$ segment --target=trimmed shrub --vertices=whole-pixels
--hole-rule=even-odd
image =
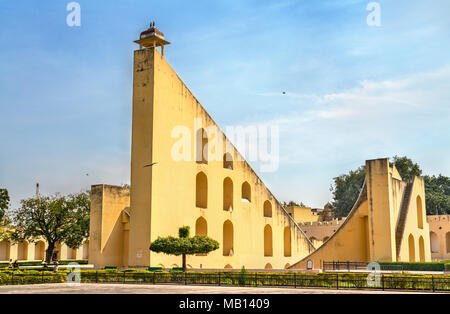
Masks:
[[[409,271],[445,271],[445,262],[394,262],[376,262],[380,264],[381,270],[397,270],[402,271],[400,270]]]

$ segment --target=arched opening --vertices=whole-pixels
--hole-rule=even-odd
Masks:
[[[226,264],[228,265],[225,265],[224,269],[232,269],[232,266],[230,264]]]
[[[431,233],[430,231],[430,240],[431,252],[433,253],[437,253],[439,252],[439,248],[438,237],[436,233],[432,231]]]
[[[208,163],[208,136],[206,131],[202,128],[202,129],[197,130],[196,141],[196,159],[197,163],[206,164]]]
[[[45,258],[45,245],[44,241],[38,241],[35,245],[34,259],[37,260],[44,260]]]
[[[449,253],[450,253],[450,232],[447,232],[446,235],[446,252]]]
[[[10,257],[10,242],[6,241],[1,241],[0,244],[0,261],[9,261]]]
[[[272,233],[272,229],[270,225],[266,225],[264,229],[264,256],[273,256],[273,246]]]
[[[207,236],[207,222],[203,217],[199,217],[196,222],[195,235],[202,236]]]
[[[266,218],[272,217],[272,205],[270,201],[266,200],[264,203],[264,217],[268,217]]]
[[[290,257],[291,255],[291,231],[289,227],[285,227],[284,230],[284,256],[286,257]]]
[[[198,236],[207,236],[207,221],[202,217],[201,217],[197,219],[195,227],[195,235]],[[195,255],[198,256],[205,256],[208,254],[200,253],[199,253]]]
[[[58,261],[61,260],[61,245],[58,241],[57,243],[56,241],[53,253],[53,258],[52,258],[54,261],[55,257]]]
[[[420,262],[425,262],[425,251],[424,240],[422,236],[420,236],[419,241],[419,254]]]
[[[180,267],[176,264],[172,264],[171,267],[173,268],[177,268]]]
[[[272,265],[269,263],[268,262],[265,266],[265,269],[273,269]]]
[[[233,184],[232,180],[228,177],[224,179],[223,184],[223,210],[231,212],[233,211]]]
[[[409,254],[409,262],[415,262],[415,249],[414,238],[412,234],[410,234],[408,238]]]
[[[423,212],[422,201],[420,196],[417,196],[416,202],[417,214],[417,218],[418,228],[423,229]]]
[[[207,184],[207,177],[205,173],[201,172],[197,174],[196,179],[196,206],[200,208],[207,208],[207,189],[208,191]]]
[[[158,267],[161,267],[162,269],[166,269],[165,268],[164,264],[158,264]]]
[[[291,266],[289,263],[287,263],[284,268],[287,269]]]
[[[73,249],[69,247],[67,247],[67,259],[70,259],[75,260],[76,258],[77,253],[77,249]]]
[[[242,201],[251,203],[251,189],[250,185],[247,181],[242,184]]]
[[[88,259],[89,257],[89,240],[86,240],[83,245],[83,259]]]
[[[231,170],[233,170],[233,158],[231,154],[229,153],[225,153],[223,157],[223,168]]]
[[[233,226],[232,222],[228,219],[223,225],[223,256],[233,256],[234,254],[234,243]]]
[[[20,260],[28,260],[28,243],[27,241],[23,241],[18,243],[17,254],[17,259]]]

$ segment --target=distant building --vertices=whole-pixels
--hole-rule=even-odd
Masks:
[[[426,217],[430,227],[431,256],[432,260],[450,260],[450,215],[430,215]]]

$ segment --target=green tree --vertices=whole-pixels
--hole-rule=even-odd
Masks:
[[[426,203],[426,208],[427,214],[434,215],[446,214],[450,214],[450,178],[445,176],[440,175],[438,176],[425,176],[424,179],[425,183]]]
[[[196,254],[206,254],[219,248],[219,243],[215,240],[206,236],[199,236],[189,237],[190,230],[189,226],[184,226],[179,228],[179,237],[177,238],[172,236],[164,237],[165,238],[159,237],[150,245],[150,250],[157,253],[163,253],[177,256],[182,255],[182,267],[183,271],[186,271],[186,256]]]
[[[403,157],[394,156],[393,159],[394,164],[400,175],[404,180],[410,180],[414,178],[416,176],[422,176],[422,171],[417,163],[415,163],[410,159],[405,156]]]
[[[331,189],[333,195],[333,199],[331,203],[334,210],[335,217],[340,218],[347,216],[356,201],[362,187],[365,177],[366,172],[365,170],[365,166],[362,166],[355,170],[356,171],[351,171],[347,174],[343,174],[339,176],[334,178],[334,183]]]
[[[90,196],[90,192],[80,192],[82,193],[63,196],[57,194],[50,196],[34,197],[22,200],[20,208],[12,212],[12,228],[9,237],[13,242],[18,242],[26,240],[33,242],[38,238],[43,237],[47,241],[48,245],[46,252],[46,262],[50,263],[53,258],[56,242],[65,243],[69,248],[78,248],[89,235]]]
[[[9,207],[10,203],[10,198],[7,189],[0,189],[0,222],[2,222]]]

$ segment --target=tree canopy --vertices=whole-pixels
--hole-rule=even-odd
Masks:
[[[435,215],[450,214],[450,178],[441,175],[437,176],[425,176],[424,179],[425,183],[426,201],[426,206],[427,214]]]
[[[46,261],[50,262],[52,258],[56,242],[63,243],[72,248],[78,248],[89,235],[90,196],[89,192],[81,192],[81,193],[64,196],[57,194],[51,196],[33,197],[21,201],[21,206],[12,212],[12,227],[9,237],[14,242],[18,242],[26,240],[30,241],[34,241],[41,237],[47,241],[48,245],[46,253]]]
[[[219,248],[219,243],[215,240],[206,236],[199,236],[189,237],[190,230],[189,226],[184,226],[179,228],[179,237],[168,236],[166,237],[158,237],[150,246],[150,250],[157,253],[164,253],[169,255],[182,256],[183,271],[186,271],[186,255],[202,254],[206,254]]]
[[[4,218],[7,210],[8,210],[10,203],[10,199],[9,194],[7,189],[0,189],[0,222],[3,221]]]
[[[334,178],[334,182],[331,189],[333,196],[332,205],[335,212],[335,217],[341,218],[346,216],[352,208],[358,197],[364,181],[366,172],[364,165],[356,169],[351,171],[347,174],[343,174]],[[437,176],[424,176],[425,186],[427,214],[450,214],[450,178],[441,175]],[[393,161],[401,177],[405,180],[409,180],[417,176],[422,176],[422,171],[419,165],[407,157],[394,156]]]
[[[343,174],[339,176],[334,178],[334,184],[331,189],[333,195],[333,199],[331,203],[334,210],[334,217],[341,218],[346,216],[352,208],[357,199],[363,184],[365,177],[365,166],[362,166],[357,169],[353,171],[351,171],[347,174]]]

